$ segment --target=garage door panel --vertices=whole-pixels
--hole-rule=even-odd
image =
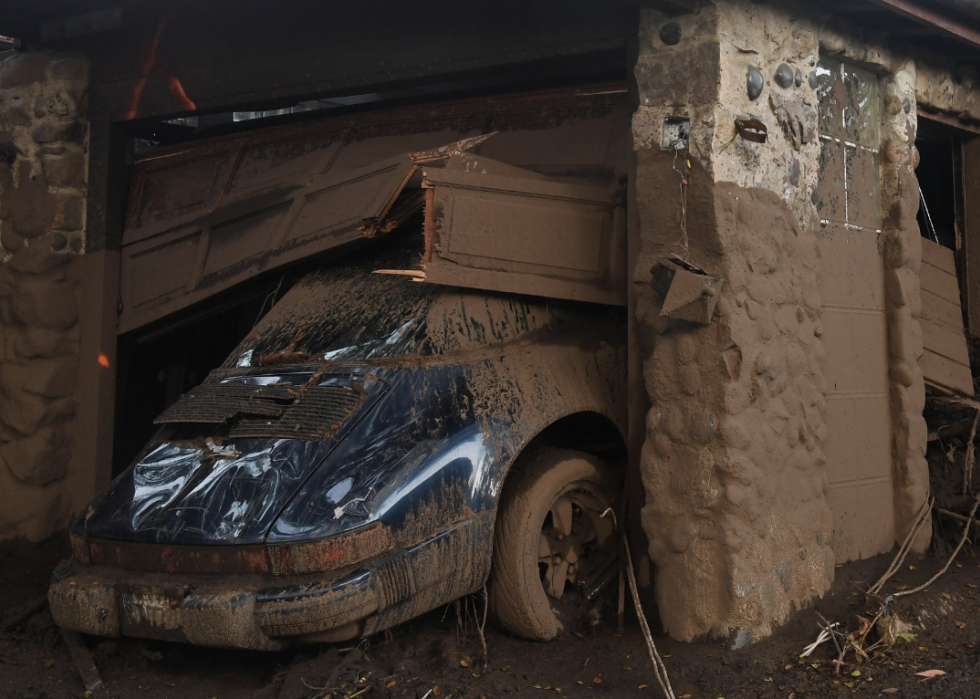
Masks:
[[[453,152],[487,145],[487,140],[459,142],[481,134],[500,141],[491,148],[507,156],[510,169],[525,162],[558,172],[565,182],[551,181],[550,186],[571,186],[567,180],[593,185],[598,172],[614,183],[625,170],[622,144],[629,126],[625,92],[617,90],[583,95],[571,89],[534,95],[517,95],[353,113],[315,121],[255,130],[150,150],[135,165],[123,238],[119,332],[127,332],[197,302],[256,275],[390,230],[421,208],[421,167],[441,168]],[[572,297],[607,302],[608,290],[597,291],[589,282],[611,269],[611,202],[565,205],[547,204],[545,196],[534,204],[510,202],[495,209],[496,227],[514,243],[516,257],[500,257],[526,276],[522,290],[556,290],[561,297],[568,284],[554,284],[553,271],[580,284]],[[490,273],[497,262],[493,228],[471,229],[444,252],[458,256],[456,266]],[[564,244],[550,265],[541,260],[555,251],[526,234],[530,227],[517,219],[535,220],[537,229],[560,221],[565,228]],[[517,168],[516,179],[540,180],[543,175]],[[616,269],[625,269],[625,251],[616,253]],[[478,288],[495,288],[492,280],[475,281]],[[625,271],[618,282],[625,294]],[[465,274],[454,283],[467,285]]]
[[[162,159],[136,174],[128,219],[123,238],[123,244],[134,243],[164,229],[178,225],[182,217],[192,216],[206,210],[218,200],[231,170],[230,151],[224,151],[193,158],[179,159],[175,162],[168,159]]]
[[[323,171],[340,150],[344,135],[342,131],[334,131],[312,136],[300,135],[288,139],[278,140],[243,147],[237,159],[237,163],[227,190],[228,194],[232,195],[255,188],[268,186],[271,181],[286,180],[291,181],[309,174]]]
[[[290,203],[286,202],[215,227],[210,230],[207,254],[203,274],[205,279],[226,270],[233,269],[245,261],[259,257],[268,252],[268,242],[279,228],[290,209]]]
[[[197,261],[200,238],[200,231],[190,234],[180,235],[162,245],[146,246],[141,250],[135,250],[124,258],[122,268],[123,288],[131,290],[131,298],[135,304],[143,305],[183,290],[193,280],[191,275]]]

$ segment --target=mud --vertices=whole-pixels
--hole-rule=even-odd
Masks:
[[[79,297],[81,282],[78,254],[84,250],[84,214],[87,172],[87,128],[84,116],[88,75],[85,60],[71,55],[9,54],[0,64],[0,141],[11,155],[0,163],[0,364],[0,539],[17,535],[40,541],[67,525],[77,473],[72,464],[79,346]]]
[[[85,638],[106,687],[92,696],[125,699],[192,699],[215,696],[225,699],[310,699],[334,691],[337,698],[362,690],[366,699],[433,696],[475,699],[545,694],[573,697],[651,697],[659,691],[631,608],[627,605],[625,633],[615,633],[614,601],[606,601],[598,624],[585,626],[559,642],[535,643],[515,639],[489,627],[485,630],[490,662],[485,670],[475,622],[483,614],[480,594],[358,643],[323,644],[270,653],[205,649],[161,641]],[[818,635],[816,612],[856,629],[856,615],[866,611],[856,588],[876,580],[892,560],[888,555],[840,567],[832,590],[813,607],[800,610],[770,638],[734,653],[710,642],[679,643],[659,634],[655,636],[677,696],[741,699],[800,697],[878,696],[885,689],[898,689],[882,696],[929,699],[933,697],[972,697],[979,682],[976,629],[980,623],[977,588],[980,583],[980,551],[967,547],[949,573],[924,592],[903,600],[898,615],[915,625],[913,642],[900,645],[872,664],[850,664],[837,676],[831,662],[835,654],[827,642],[804,662],[797,655]],[[11,631],[0,630],[0,694],[11,699],[84,696],[84,688],[47,610]],[[0,619],[43,593],[52,567],[68,548],[54,540],[40,550],[4,543],[0,550]],[[915,585],[930,577],[945,560],[929,559],[900,572],[889,589]],[[947,674],[929,681],[913,674],[928,669],[941,669]]]

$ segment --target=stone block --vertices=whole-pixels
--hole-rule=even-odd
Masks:
[[[4,444],[0,444],[0,457],[14,476],[23,483],[38,486],[45,485],[61,478],[65,475],[71,455],[71,441],[64,425],[45,427],[29,437],[23,437]]]
[[[25,246],[21,245],[12,249],[13,253],[8,263],[11,269],[20,274],[46,274],[62,268],[70,263],[70,259],[62,255],[53,254],[40,245]]]
[[[57,203],[56,214],[51,225],[52,229],[70,231],[80,230],[84,225],[84,197],[76,194],[56,194]]]
[[[0,365],[0,383],[6,391],[22,391],[48,398],[61,398],[73,395],[76,385],[78,362],[75,356],[65,356],[57,358],[36,358],[24,364],[5,362]]]
[[[80,188],[84,186],[86,178],[86,159],[84,153],[78,150],[73,150],[61,156],[48,155],[42,156],[42,165],[49,185],[55,187],[67,187]]]
[[[33,140],[40,144],[45,144],[60,141],[79,143],[83,142],[87,128],[80,119],[65,120],[49,118],[36,125],[32,133]]]
[[[16,334],[13,344],[13,354],[20,359],[48,358],[66,355],[77,355],[78,349],[77,339],[74,333],[33,327],[29,327]]]
[[[32,120],[28,111],[23,107],[17,104],[13,104],[6,109],[0,110],[0,124],[2,124],[3,128],[12,130],[17,127],[28,127],[32,125]]]
[[[30,163],[22,161],[18,163],[19,186],[5,186],[0,197],[0,216],[11,223],[18,234],[27,238],[36,238],[49,230],[55,218],[57,199],[49,190],[46,178],[42,175],[33,177]]]
[[[9,90],[9,89],[28,86],[45,80],[50,58],[41,53],[25,53],[23,54],[15,54],[5,59],[0,65],[0,88]]]
[[[0,421],[20,435],[30,435],[35,433],[47,419],[49,410],[48,400],[36,395],[26,393],[22,391],[1,391],[0,396]]]
[[[13,293],[11,301],[13,314],[25,325],[56,329],[68,329],[78,321],[78,305],[75,296],[75,286],[70,280],[52,281],[42,276],[22,275]]]

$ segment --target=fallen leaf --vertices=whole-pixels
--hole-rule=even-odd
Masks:
[[[909,568],[910,570],[914,570],[916,569],[914,565],[910,565]]]
[[[849,688],[855,688],[856,684],[856,683],[852,681],[848,681],[843,684]]]
[[[811,663],[811,667],[815,669],[821,667],[821,663],[817,662],[813,662],[815,663]]]
[[[602,679],[600,677],[596,677],[593,679],[593,683],[596,684],[600,684],[602,683]]]
[[[861,671],[859,670],[854,670],[851,674],[852,677],[860,677],[861,675]]]
[[[464,668],[465,668],[469,667],[469,663],[465,660],[460,660],[460,666]]]
[[[918,649],[920,651],[927,651],[928,649],[928,648],[923,646],[919,646]]]
[[[392,680],[387,683],[386,684],[386,688],[390,688],[396,685],[397,681],[396,680]]]
[[[966,627],[966,623],[962,621],[956,621],[955,624],[958,628],[962,629]]]
[[[921,672],[915,673],[916,676],[927,678],[932,678],[946,674],[943,670],[934,669],[932,670],[928,670]]]
[[[789,670],[793,668],[792,664],[787,664],[784,668],[784,670]]]

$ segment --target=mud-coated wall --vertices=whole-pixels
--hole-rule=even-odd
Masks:
[[[16,52],[0,62],[0,303],[0,538],[19,536],[36,542],[67,526],[78,475],[73,463],[80,337],[80,263],[84,242],[84,217],[86,196],[88,125],[84,117],[88,76],[87,61],[75,56]]]
[[[856,61],[880,75],[881,143],[892,143],[881,169],[882,229],[863,232],[878,239],[888,338],[881,342],[877,365],[888,367],[885,439],[891,442],[892,481],[878,507],[895,514],[894,535],[902,539],[926,495],[922,377],[916,361],[922,352],[918,322],[918,237],[911,156],[914,137],[914,65],[849,40],[841,28],[826,26],[800,8],[719,1],[692,14],[671,18],[654,11],[643,11],[635,73],[640,103],[633,124],[641,250],[634,276],[644,357],[644,379],[651,403],[640,465],[647,499],[641,516],[656,574],[656,595],[665,629],[675,638],[728,637],[734,647],[766,635],[795,609],[827,591],[834,577],[836,523],[828,498],[827,425],[827,358],[821,290],[833,285],[835,268],[822,265],[823,230],[817,208],[821,158],[815,71],[821,53]],[[652,283],[651,267],[670,254],[684,259],[725,281],[710,325],[698,325],[661,316],[663,298]],[[689,117],[692,133],[687,151],[664,150],[662,139],[664,117]],[[767,142],[759,144],[737,134],[737,117],[757,117],[767,128]],[[754,67],[763,84],[757,97],[748,89]],[[911,118],[902,101],[911,97]]]

